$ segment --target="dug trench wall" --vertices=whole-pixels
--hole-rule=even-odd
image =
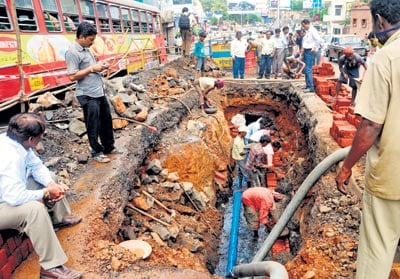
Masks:
[[[156,132],[150,131],[144,127],[140,126],[124,131],[118,139],[116,144],[125,153],[120,155],[113,155],[112,162],[108,164],[101,164],[90,162],[88,168],[80,175],[78,180],[72,188],[74,192],[80,193],[79,199],[71,203],[74,213],[83,217],[82,223],[74,227],[61,230],[58,235],[69,258],[68,265],[78,270],[85,272],[85,278],[132,278],[129,276],[142,276],[137,278],[213,278],[205,271],[193,271],[167,267],[162,265],[154,266],[147,262],[136,262],[118,272],[113,266],[124,257],[117,258],[99,253],[112,243],[117,241],[116,235],[124,219],[124,209],[129,198],[130,190],[137,186],[138,170],[146,159],[154,152],[154,147],[158,145],[163,134],[182,126],[188,118],[193,117],[192,112],[197,111],[198,97],[196,92],[192,89],[181,95],[175,96],[180,101],[174,100],[154,107],[149,116],[146,123],[157,128]],[[298,88],[299,84],[287,82],[260,82],[255,80],[227,81],[223,92],[212,92],[211,97],[219,109],[216,115],[203,119],[199,116],[195,118],[206,121],[206,131],[210,129],[221,131],[221,124],[224,130],[229,128],[229,114],[225,120],[222,111],[227,107],[239,104],[254,106],[260,103],[273,101],[275,105],[281,103],[281,109],[293,109],[295,113],[301,129],[300,133],[305,133],[307,146],[303,146],[311,155],[311,162],[301,170],[301,163],[297,168],[299,173],[297,180],[301,180],[313,166],[339,147],[329,134],[329,129],[332,124],[332,114],[323,102],[314,94],[302,93]],[[37,260],[32,256],[28,259],[29,269],[25,264],[17,270],[15,278],[28,278],[23,274],[38,274]],[[217,142],[215,132],[205,132],[204,136],[211,142]],[[228,138],[222,141],[224,152],[229,154],[230,143]],[[108,266],[108,272],[99,269],[99,261]],[[302,215],[295,217],[304,221],[307,216]],[[217,157],[224,158],[223,153]],[[215,195],[211,200],[215,203]],[[230,160],[225,160],[228,165]]]

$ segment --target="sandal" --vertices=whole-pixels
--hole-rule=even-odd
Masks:
[[[124,153],[120,150],[116,148],[113,149],[109,152],[105,152],[103,153],[108,155],[109,154],[122,154]]]
[[[107,163],[111,161],[106,155],[100,154],[98,155],[97,155],[94,157],[92,158],[99,163]]]

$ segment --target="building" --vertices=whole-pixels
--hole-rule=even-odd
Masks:
[[[369,6],[364,3],[357,3],[359,4],[354,4],[350,14],[350,34],[355,34],[361,36],[359,37],[364,37],[364,36],[369,34],[372,30],[373,24],[371,16],[371,14]]]
[[[350,30],[350,15],[352,7],[354,0],[326,0],[324,4],[328,6],[328,14],[324,16],[323,20],[327,26],[327,33],[330,34],[340,35],[341,34],[349,34]]]

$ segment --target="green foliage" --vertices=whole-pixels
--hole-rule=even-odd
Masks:
[[[201,3],[203,7],[204,11],[221,11],[225,12],[227,11],[227,7],[226,0],[200,0]]]
[[[292,10],[295,11],[299,11],[303,10],[303,1],[301,0],[292,0]]]
[[[217,25],[218,23],[218,18],[214,16],[215,17],[210,18],[210,24],[213,25]]]

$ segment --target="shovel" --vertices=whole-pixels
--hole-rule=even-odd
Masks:
[[[167,208],[164,204],[160,203],[162,202],[158,200],[152,196],[152,195],[145,191],[141,191],[144,192],[142,193],[154,200],[155,204],[156,203],[164,209],[170,214],[171,214],[172,219],[173,218],[177,215],[176,214],[175,210]]]

